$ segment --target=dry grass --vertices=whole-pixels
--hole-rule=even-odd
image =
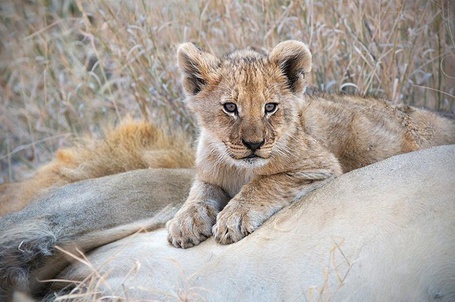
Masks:
[[[42,163],[48,161],[58,147],[71,144],[85,136],[99,136],[103,125],[116,123],[127,114],[157,122],[165,127],[194,129],[193,121],[183,106],[183,96],[175,61],[175,50],[178,44],[185,41],[192,41],[218,54],[250,45],[265,47],[269,49],[279,42],[288,39],[297,39],[308,43],[314,55],[313,83],[327,91],[350,90],[386,97],[396,103],[400,102],[453,112],[455,108],[455,32],[454,3],[449,0],[374,0],[243,1],[239,0],[214,1],[150,1],[18,0],[0,2],[0,98],[0,182],[19,179]]]

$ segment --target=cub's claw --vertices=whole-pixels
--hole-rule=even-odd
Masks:
[[[177,213],[175,217],[166,223],[166,226],[168,233],[167,239],[169,243],[178,248],[189,248],[197,245],[212,235],[212,227],[215,222],[216,216],[218,212],[214,207],[203,203],[195,203],[183,208]]]
[[[213,227],[212,232],[216,241],[221,244],[229,244],[234,243],[249,235],[259,227],[266,218],[262,217],[256,212],[247,209],[243,209],[240,207],[231,206],[228,204],[225,209],[218,214],[217,221]]]

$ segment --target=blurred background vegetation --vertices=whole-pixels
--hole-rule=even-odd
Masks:
[[[168,0],[139,1],[40,0],[7,0],[0,2],[0,182],[19,180],[50,159],[57,148],[99,137],[106,125],[114,125],[127,115],[152,121],[168,129],[186,129],[194,132],[194,122],[183,106],[184,99],[175,60],[175,50],[180,42],[192,41],[210,51],[220,54],[251,45],[270,49],[282,40],[296,39],[307,43],[313,53],[314,65],[312,84],[325,91],[346,91],[374,95],[389,99],[394,103],[404,103],[453,113],[455,109],[455,3],[448,0],[339,0],[263,1],[233,0],[218,1]]]

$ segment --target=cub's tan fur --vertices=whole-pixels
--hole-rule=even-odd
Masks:
[[[52,188],[82,180],[104,176],[136,169],[153,168],[188,168],[194,166],[194,155],[190,143],[190,139],[182,134],[169,135],[153,125],[144,121],[135,121],[127,119],[114,130],[109,132],[105,139],[95,142],[92,146],[76,147],[58,150],[56,157],[53,161],[39,169],[35,176],[22,182],[0,185],[0,216],[20,210],[39,195]]]
[[[200,127],[200,134],[196,159],[197,175],[186,202],[173,219],[167,223],[168,241],[175,246],[186,248],[196,245],[213,234],[217,242],[227,244],[238,241],[255,230],[273,214],[296,199],[317,187],[326,179],[398,154],[437,145],[455,143],[455,125],[453,121],[430,112],[406,106],[392,106],[386,101],[355,96],[328,95],[302,96],[306,85],[305,76],[311,69],[311,53],[303,43],[296,41],[288,41],[278,44],[269,54],[262,50],[248,49],[237,51],[220,58],[199,49],[191,43],[182,44],[178,50],[178,62],[183,75],[183,85],[188,97],[188,106],[196,116]]]

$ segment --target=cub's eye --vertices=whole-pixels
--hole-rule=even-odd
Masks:
[[[223,107],[226,112],[231,113],[237,113],[237,108],[236,104],[232,103],[226,103],[222,105],[224,106]]]
[[[265,106],[265,112],[267,113],[271,113],[275,112],[276,108],[277,110],[277,106],[278,104],[276,103],[267,103]]]

